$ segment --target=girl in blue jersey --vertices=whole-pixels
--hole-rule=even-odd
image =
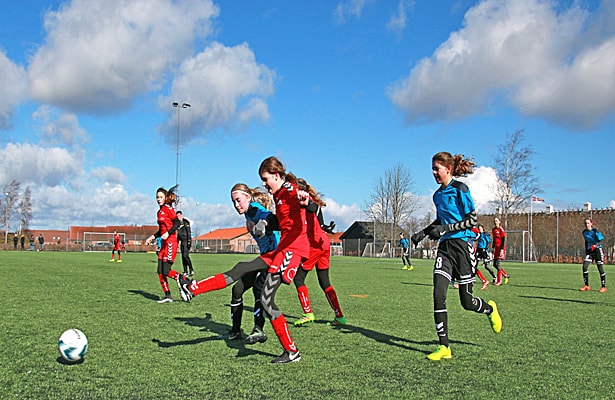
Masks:
[[[432,170],[435,180],[440,186],[432,197],[436,208],[436,220],[423,230],[411,236],[411,240],[416,245],[426,236],[433,240],[439,240],[439,244],[434,269],[433,283],[434,319],[440,346],[426,358],[436,361],[451,358],[452,354],[449,344],[446,299],[449,283],[453,280],[459,283],[459,295],[461,304],[464,309],[487,315],[495,332],[501,332],[502,321],[494,301],[485,302],[482,298],[474,297],[472,293],[476,267],[472,228],[477,225],[477,216],[469,188],[463,183],[454,179],[472,173],[475,166],[474,162],[459,155],[452,156],[449,152],[439,152],[432,157]]]
[[[275,250],[279,242],[279,235],[277,219],[269,209],[273,202],[268,194],[257,189],[251,189],[242,182],[234,185],[231,191],[231,199],[237,212],[245,216],[247,229],[258,244],[260,253],[263,254]],[[261,305],[261,294],[267,270],[260,271],[252,271],[242,276],[235,284],[232,289],[231,312],[232,327],[228,336],[229,340],[242,339],[241,326],[243,310],[243,293],[252,288],[255,300],[254,309],[254,327],[251,334],[246,339],[247,344],[263,343],[268,339],[264,331],[265,318]]]
[[[606,284],[606,274],[604,270],[604,256],[601,242],[604,240],[603,234],[593,226],[593,221],[588,218],[584,220],[586,229],[583,231],[583,235],[585,242],[585,249],[586,255],[582,262],[584,286],[579,289],[581,291],[590,291],[589,280],[589,274],[588,269],[590,264],[595,261],[600,275],[601,285],[599,292],[603,293],[607,293]]]

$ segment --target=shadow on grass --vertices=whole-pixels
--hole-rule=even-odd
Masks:
[[[524,298],[544,300],[575,303],[582,304],[595,305],[599,304],[602,305],[613,306],[612,304],[601,302],[591,301],[572,299],[555,298],[551,297],[539,296],[533,296],[521,295],[518,297]]]
[[[237,350],[237,357],[243,357],[257,354],[269,356],[275,356],[274,354],[257,350],[258,344],[246,346],[244,339],[228,340],[228,333],[231,327],[227,324],[219,323],[212,320],[211,314],[207,313],[204,318],[192,317],[194,318],[187,318],[177,317],[176,320],[184,323],[190,326],[199,327],[201,332],[210,332],[214,334],[213,336],[194,338],[194,339],[169,342],[153,338],[152,341],[162,348],[169,348],[179,346],[194,345],[207,342],[224,340],[227,347]]]
[[[161,298],[157,295],[155,295],[151,293],[142,291],[140,290],[128,290],[128,292],[132,294],[139,295],[149,300],[158,300]]]
[[[416,341],[391,335],[365,328],[351,325],[345,325],[332,328],[343,334],[359,334],[365,337],[383,344],[400,348],[406,350],[413,351],[427,355],[434,351],[433,346],[438,345],[438,340]],[[477,344],[461,341],[451,340],[450,344],[461,344],[475,346]],[[422,346],[430,346],[428,350],[423,349]]]
[[[579,289],[567,287],[557,287],[547,286],[529,285],[511,284],[508,286],[510,286],[535,289],[546,289],[557,290],[572,291],[577,292],[578,290]]]

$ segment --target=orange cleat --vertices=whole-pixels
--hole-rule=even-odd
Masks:
[[[590,286],[586,285],[582,286],[584,287],[579,288],[579,291],[590,291]]]
[[[489,283],[486,279],[483,283],[482,288],[481,286],[481,290],[486,290],[489,284]]]
[[[603,288],[602,286],[599,290],[600,293],[605,293],[607,292],[607,288],[603,286]]]

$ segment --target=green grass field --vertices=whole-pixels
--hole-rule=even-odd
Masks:
[[[334,316],[312,272],[307,281],[317,321],[309,326],[290,329],[302,354],[301,362],[283,365],[271,365],[270,360],[281,353],[281,347],[267,322],[268,342],[252,346],[216,339],[230,328],[230,289],[204,294],[187,303],[181,302],[174,280],[170,286],[176,301],[171,304],[156,304],[161,294],[154,254],[125,254],[123,264],[110,263],[108,253],[1,252],[4,286],[0,324],[3,340],[0,356],[0,399],[468,399],[615,399],[615,284],[607,294],[598,293],[598,274],[594,265],[590,271],[591,292],[578,292],[582,282],[580,265],[504,264],[512,277],[509,284],[474,293],[497,302],[505,324],[500,334],[492,333],[487,317],[462,310],[455,289],[449,290],[448,304],[452,359],[434,363],[425,358],[437,345],[432,312],[432,261],[415,259],[415,271],[402,271],[400,260],[341,257],[332,259],[331,279],[350,324],[338,330],[325,324]],[[64,330],[75,327],[84,331],[91,345],[83,363],[70,365],[60,362],[56,340]],[[246,255],[192,255],[198,279],[226,270]],[[291,323],[302,314],[294,286],[281,288],[276,301]],[[244,331],[252,328],[251,308],[253,297],[250,291],[245,297]],[[607,279],[615,280],[615,267],[607,265]]]

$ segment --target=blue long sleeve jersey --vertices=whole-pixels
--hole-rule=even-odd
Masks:
[[[480,234],[480,235],[477,242],[477,247],[480,249],[486,249],[488,248],[491,241],[491,238],[488,233],[484,232]]]
[[[280,231],[269,231],[268,229],[263,237],[259,238],[251,232],[252,237],[255,239],[259,247],[260,254],[262,254],[275,250],[279,244],[280,238]],[[244,215],[247,221],[251,221],[256,223],[260,220],[266,220],[272,217],[272,213],[259,203],[253,201]]]
[[[433,201],[436,208],[436,217],[440,225],[448,225],[458,223],[462,221],[471,214],[475,212],[475,206],[468,187],[462,182],[453,179],[446,187],[438,189],[433,196]],[[459,238],[466,241],[473,240],[475,236],[471,228],[448,232],[442,236],[441,240],[455,238]]]
[[[592,245],[596,245],[597,248],[602,248],[601,242],[604,238],[603,234],[595,228],[593,228],[590,230],[584,229],[583,234],[585,241],[585,246],[587,251],[591,250]]]

